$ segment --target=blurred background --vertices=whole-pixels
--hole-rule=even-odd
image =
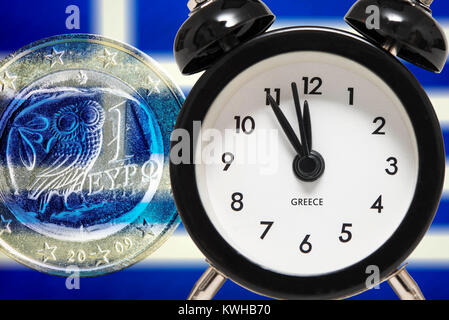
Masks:
[[[180,74],[173,60],[172,48],[176,32],[188,15],[187,0],[156,1],[152,0],[3,0],[0,12],[0,57],[2,58],[29,43],[52,35],[68,33],[96,33],[131,44],[156,59],[178,84],[186,95],[199,76],[184,77]],[[81,280],[80,290],[66,290],[65,279],[47,275],[28,269],[0,254],[0,299],[185,299],[193,285],[207,266],[201,254],[196,248],[181,225],[172,238],[150,257],[132,267],[114,274]],[[447,177],[443,197],[435,220],[427,236],[409,259],[409,271],[421,287],[427,299],[449,299],[449,177]],[[355,0],[326,0],[316,1],[294,0],[264,0],[278,18],[273,28],[297,25],[321,25],[349,30],[342,19]],[[433,74],[407,64],[430,95],[442,125],[446,145],[449,146],[449,66],[440,74]],[[218,294],[216,299],[264,299],[228,281]],[[432,6],[434,16],[441,23],[449,39],[449,2],[445,0],[436,0]],[[387,284],[382,284],[379,290],[371,290],[352,299],[397,299]],[[66,20],[71,13],[66,13],[66,8],[72,5],[78,6],[80,14],[79,29],[67,29]]]

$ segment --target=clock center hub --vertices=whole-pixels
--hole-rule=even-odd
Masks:
[[[322,176],[323,172],[324,174],[325,165],[323,157],[316,151],[312,151],[309,155],[301,156],[296,156],[293,163],[293,170],[298,179],[303,180],[301,181],[311,182],[315,181]]]

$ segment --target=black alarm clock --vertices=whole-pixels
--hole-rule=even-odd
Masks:
[[[275,18],[266,5],[256,0],[189,1],[191,15],[178,32],[174,47],[176,62],[185,75],[206,70],[189,94],[179,115],[173,135],[170,170],[174,198],[183,222],[191,238],[206,257],[210,267],[196,285],[189,299],[211,299],[227,278],[256,293],[280,299],[335,299],[355,295],[386,279],[402,299],[422,299],[423,295],[414,281],[401,265],[418,245],[432,222],[442,193],[445,168],[445,152],[441,129],[432,105],[425,91],[410,71],[400,62],[399,57],[432,72],[441,72],[447,57],[447,42],[442,30],[431,14],[428,0],[359,0],[347,13],[345,20],[364,37],[336,29],[315,26],[286,28],[266,32]],[[378,27],[371,25],[373,6],[378,9]],[[178,130],[187,133],[189,141],[184,140]]]

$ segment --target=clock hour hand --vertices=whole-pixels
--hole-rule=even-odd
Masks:
[[[294,148],[298,155],[303,155],[303,148],[299,140],[290,124],[277,103],[274,99],[269,93],[268,95],[268,99],[272,108],[272,109],[275,114],[278,121],[286,135],[291,144]]]

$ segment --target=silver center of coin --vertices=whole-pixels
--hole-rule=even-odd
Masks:
[[[4,132],[2,143],[6,148],[3,155],[6,160],[5,174],[9,183],[2,195],[7,206],[22,223],[41,234],[68,241],[86,241],[103,238],[118,231],[136,219],[145,206],[137,204],[150,202],[159,184],[163,167],[164,151],[160,129],[153,113],[141,99],[124,83],[108,75],[83,69],[83,74],[89,81],[89,88],[78,88],[71,85],[78,80],[79,71],[69,70],[51,74],[32,83],[18,94],[7,109],[4,116],[9,120],[1,121],[7,128],[0,128]]]

